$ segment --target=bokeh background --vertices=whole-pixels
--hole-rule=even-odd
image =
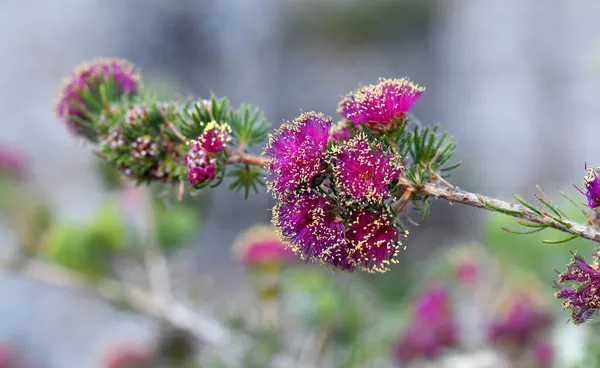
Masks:
[[[91,220],[107,195],[97,169],[97,160],[84,144],[74,139],[54,116],[53,103],[63,80],[79,62],[102,55],[128,58],[142,70],[147,84],[165,96],[204,97],[212,93],[229,97],[235,106],[243,101],[260,106],[274,126],[305,111],[316,110],[334,116],[339,98],[359,85],[374,83],[378,77],[409,77],[428,88],[412,111],[425,124],[439,123],[455,135],[458,146],[456,158],[464,163],[451,182],[462,188],[508,199],[513,191],[530,197],[541,183],[548,194],[582,181],[584,163],[598,164],[597,123],[600,112],[600,2],[555,0],[450,1],[388,0],[361,1],[350,0],[129,0],[0,1],[0,112],[0,140],[19,148],[30,158],[33,185],[61,219],[83,222]],[[0,280],[0,338],[13,339],[36,361],[50,362],[46,367],[93,367],[103,347],[116,339],[150,341],[156,336],[156,324],[65,290],[4,276]],[[230,246],[238,233],[252,224],[269,221],[272,201],[267,194],[252,195],[247,201],[223,187],[206,193],[207,209],[202,211],[202,228],[189,246],[172,257],[174,282],[179,289],[201,288],[208,311],[244,302],[252,293],[244,268],[231,257]],[[407,248],[394,272],[368,277],[369,287],[383,299],[401,298],[408,291],[403,272],[414,269],[436,251],[466,242],[486,242],[485,215],[478,210],[434,201],[431,219],[412,229]],[[1,229],[0,244],[6,248],[15,242],[9,229]]]

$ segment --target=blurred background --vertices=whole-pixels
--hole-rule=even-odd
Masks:
[[[456,160],[464,161],[452,183],[468,190],[508,199],[514,191],[529,198],[540,183],[548,194],[570,189],[570,184],[582,182],[584,163],[598,165],[597,124],[600,108],[600,2],[591,0],[502,1],[344,0],[129,0],[57,0],[45,1],[5,1],[0,3],[0,78],[1,142],[20,149],[29,161],[32,190],[46,202],[57,220],[73,223],[92,222],[109,196],[91,149],[72,137],[52,113],[59,86],[78,63],[101,55],[128,58],[142,70],[146,84],[168,98],[216,95],[229,97],[234,105],[245,102],[260,106],[273,126],[312,109],[334,117],[339,99],[361,84],[375,83],[378,77],[408,77],[428,88],[412,111],[425,124],[440,124],[455,135],[458,146]],[[99,362],[105,348],[119,340],[151,345],[157,338],[158,325],[154,320],[118,310],[95,298],[11,276],[0,276],[0,341],[10,341],[38,367],[104,367]],[[254,294],[245,268],[231,256],[231,245],[239,232],[252,225],[269,222],[272,199],[265,193],[244,199],[223,187],[202,194],[197,231],[185,247],[169,256],[176,293],[188,295],[192,289],[201,294],[203,308],[212,314],[244,305]],[[431,218],[412,230],[399,264],[387,275],[339,275],[347,283],[357,277],[382,306],[404,300],[421,277],[415,273],[423,263],[435,268],[437,254],[464,243],[475,243],[510,265],[518,263],[520,244],[537,241],[496,231],[505,223],[474,209],[435,201]],[[543,277],[541,293],[551,300],[552,267],[562,270],[570,257],[567,250],[591,244],[539,246],[520,267]],[[7,250],[16,243],[13,229],[0,228],[0,245]],[[558,336],[573,342],[585,334],[569,325]],[[558,315],[561,322],[568,320],[567,312]],[[571,348],[571,356],[584,356]]]

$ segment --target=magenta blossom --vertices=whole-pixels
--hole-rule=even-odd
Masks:
[[[384,150],[381,145],[371,145],[363,134],[359,134],[346,143],[335,149],[332,160],[332,165],[336,178],[341,190],[341,194],[350,197],[350,201],[365,201],[375,203],[380,203],[391,196],[389,188],[393,180],[398,178],[403,168],[398,157]]]
[[[184,157],[186,166],[188,173],[188,180],[193,185],[214,179],[216,175],[216,162],[215,158],[209,156],[207,153],[199,144],[193,143],[193,145],[189,152]]]
[[[227,141],[231,138],[229,137],[231,129],[228,124],[222,124],[220,125],[213,121],[207,124],[202,135],[197,138],[196,143],[205,151],[210,154],[215,154],[225,149]]]
[[[600,206],[600,177],[598,174],[598,169],[592,169],[594,168],[587,169],[587,165],[586,167],[587,175],[584,179],[585,183],[584,185],[585,189],[585,193],[580,189],[576,187],[577,190],[586,196],[588,203],[588,207],[594,209]]]
[[[456,269],[456,273],[458,281],[463,285],[467,286],[468,285],[472,285],[476,283],[479,272],[479,268],[477,264],[474,260],[467,259],[461,260]]]
[[[444,348],[455,346],[458,342],[457,333],[457,327],[453,318],[452,308],[450,295],[447,289],[440,285],[433,285],[416,299],[411,324],[402,336],[396,347],[396,359],[402,363],[406,363],[422,357],[429,358],[433,358],[440,355]]]
[[[292,193],[277,203],[273,210],[273,223],[280,236],[296,254],[307,260],[318,259],[325,263],[333,265],[332,258],[336,250],[344,243],[345,229],[342,221],[336,218],[332,213],[332,207],[326,196],[317,194],[306,194]]]
[[[384,272],[388,269],[390,264],[395,262],[401,246],[400,240],[405,235],[392,223],[393,219],[392,215],[380,209],[377,213],[366,210],[357,210],[351,214],[346,234],[351,260],[367,272]]]
[[[100,85],[104,83],[113,87],[106,93],[115,100],[107,102],[113,102],[119,100],[123,95],[136,93],[140,84],[140,78],[132,65],[124,60],[114,59],[99,59],[78,67],[70,79],[66,81],[60,93],[56,107],[57,116],[64,119],[70,130],[75,134],[93,138],[91,127],[81,123],[92,124],[94,114],[103,108],[100,98]],[[90,104],[90,99],[96,100],[95,104]]]
[[[401,123],[407,113],[423,92],[424,88],[411,82],[408,78],[402,78],[400,79],[381,79],[377,85],[373,85],[362,87],[357,91],[349,94],[340,102],[339,111],[344,117],[357,125],[365,122],[370,128],[378,130],[388,130],[396,123]]]
[[[600,258],[600,254],[593,255],[594,262],[590,265],[579,254],[573,254],[573,258],[567,267],[566,271],[560,274],[557,284],[559,291],[555,293],[555,297],[559,299],[564,299],[563,306],[564,309],[572,309],[571,318],[576,325],[586,322],[600,307],[600,274],[598,261]],[[571,284],[571,287],[565,287],[564,284]]]
[[[272,226],[261,225],[257,225],[243,232],[238,238],[234,246],[234,250],[239,260],[243,263],[249,266],[271,264],[284,264],[298,258],[295,253],[284,244],[275,230]]]
[[[351,135],[347,125],[348,121],[342,120],[337,123],[333,125],[330,131],[330,139],[340,143],[351,138]]]
[[[548,311],[537,304],[530,295],[517,295],[512,300],[506,314],[499,319],[493,322],[489,327],[489,337],[491,341],[496,342],[511,343],[519,346],[528,342],[535,338],[537,334],[552,323],[552,316]]]
[[[534,344],[531,350],[532,359],[536,367],[551,367],[553,363],[554,359],[554,351],[552,347],[548,342],[544,341],[539,341]]]
[[[301,115],[291,123],[284,123],[270,139],[264,154],[269,158],[268,167],[269,174],[268,183],[268,188],[276,197],[280,197],[294,190],[302,185],[310,185],[315,176],[323,172],[325,151],[331,126],[331,119],[313,112],[309,112]]]

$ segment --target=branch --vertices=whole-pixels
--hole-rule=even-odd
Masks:
[[[61,287],[82,288],[109,302],[117,304],[125,304],[133,309],[150,317],[165,321],[171,325],[187,331],[200,341],[210,345],[223,361],[229,364],[226,366],[238,367],[242,359],[243,350],[235,346],[234,337],[231,331],[225,328],[215,319],[198,311],[194,310],[182,303],[171,299],[165,299],[158,295],[153,295],[139,288],[131,286],[125,286],[118,282],[107,279],[95,284],[90,284],[76,273],[60,267],[34,260],[28,260],[19,267],[3,267],[0,271],[0,277],[14,275],[47,284]]]
[[[404,177],[400,177],[398,187],[407,192],[438,198],[475,207],[503,213],[516,218],[524,219],[536,224],[543,225],[580,237],[598,242],[600,242],[600,230],[588,225],[584,225],[562,218],[557,221],[556,217],[548,215],[544,210],[536,212],[524,206],[457,189],[430,183],[420,185],[416,185]],[[259,166],[265,166],[268,162],[264,157],[235,153],[230,158],[230,162],[235,163],[244,163]],[[404,209],[405,204],[400,206],[400,210]]]

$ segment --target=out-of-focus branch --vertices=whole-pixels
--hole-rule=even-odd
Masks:
[[[169,300],[153,295],[138,287],[121,285],[121,283],[108,279],[91,284],[77,274],[64,268],[34,260],[30,260],[21,264],[18,268],[7,265],[0,265],[0,277],[11,276],[17,276],[56,286],[82,289],[88,291],[101,298],[113,303],[124,304],[139,312],[154,318],[162,320],[173,326],[187,331],[201,342],[210,346],[229,367],[241,367],[242,351],[241,346],[236,346],[242,341],[235,341],[233,334],[215,319],[176,300]]]

